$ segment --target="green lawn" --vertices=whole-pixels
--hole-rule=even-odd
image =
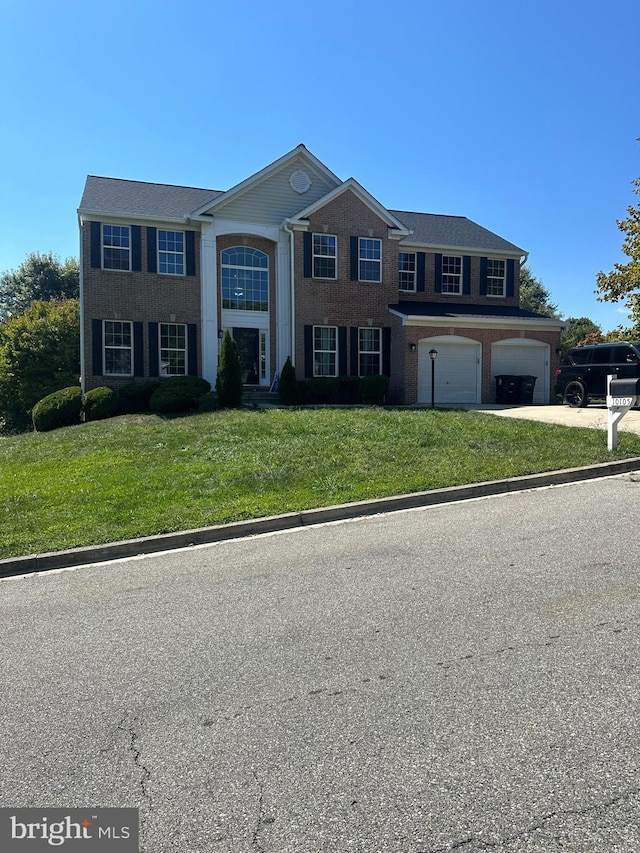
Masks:
[[[465,411],[425,410],[387,410],[373,408],[205,412],[185,417],[163,418],[153,415],[126,416],[40,434],[33,433],[0,439],[0,558],[105,542],[328,505],[600,462],[640,454],[640,436],[621,432],[618,452],[607,452],[605,431],[561,427]]]

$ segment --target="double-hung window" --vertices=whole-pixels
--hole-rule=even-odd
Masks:
[[[402,252],[399,252],[399,290],[409,292],[416,292],[416,253]]]
[[[160,274],[177,275],[184,275],[185,271],[184,231],[171,231],[158,229],[158,270]]]
[[[359,376],[377,375],[381,375],[381,364],[382,360],[381,343],[381,332],[380,328],[370,328],[367,327],[359,329]]]
[[[186,326],[182,324],[160,323],[159,336],[159,351],[160,376],[181,376],[187,374],[187,345]]]
[[[329,326],[314,326],[313,331],[313,370],[314,376],[328,376],[332,377],[337,375],[337,327]]]
[[[506,262],[503,260],[491,259],[487,259],[487,286],[486,293],[490,296],[504,297],[506,292]]]
[[[359,281],[382,282],[382,258],[381,260],[382,249],[381,240],[374,238],[365,238],[359,237],[358,244]]]
[[[313,277],[317,278],[336,279],[337,275],[336,265],[337,261],[337,239],[335,235],[323,234],[313,234]]]
[[[133,372],[133,346],[132,325],[131,321],[108,321],[104,320],[104,374],[114,376],[131,376]]]
[[[103,224],[102,229],[102,250],[103,254],[102,263],[104,269],[112,270],[127,271],[131,271],[131,235],[129,226],[124,226]]]
[[[442,255],[442,283],[441,292],[449,294],[462,294],[462,258],[458,256],[448,256]]]

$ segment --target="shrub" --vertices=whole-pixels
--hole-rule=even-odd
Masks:
[[[156,380],[149,381],[129,383],[119,388],[119,410],[126,413],[149,411],[151,397],[160,385],[160,382]]]
[[[360,383],[360,377],[356,376],[340,376],[338,379],[338,402],[346,404],[355,404],[359,402],[361,398]]]
[[[209,382],[201,377],[189,376],[171,378],[159,383],[159,387],[152,394],[150,400],[150,409],[165,414],[187,411],[197,409],[201,398],[210,392],[211,386]]]
[[[241,405],[243,393],[242,371],[236,343],[226,329],[220,351],[216,384],[217,397],[220,408],[237,408]]]
[[[278,388],[280,400],[284,405],[291,406],[295,405],[298,401],[298,392],[295,368],[292,364],[290,356],[288,356],[282,369]]]
[[[32,416],[34,428],[39,432],[48,431],[61,427],[80,423],[80,416],[82,405],[82,395],[80,387],[74,386],[65,388],[48,395],[34,405],[32,412]]]
[[[373,375],[369,376],[365,376],[361,378],[360,385],[363,401],[366,405],[383,405],[389,386],[389,377],[381,375]]]
[[[309,389],[312,402],[322,404],[334,402],[338,391],[338,379],[335,377],[315,377],[308,380]]]
[[[83,417],[85,421],[91,421],[105,419],[112,417],[116,412],[118,408],[118,399],[113,389],[105,386],[101,386],[86,392],[84,396],[82,408]]]

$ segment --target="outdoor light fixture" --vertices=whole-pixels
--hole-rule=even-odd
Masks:
[[[222,339],[224,337],[224,333],[222,329],[218,329],[218,339]]]
[[[437,357],[438,353],[436,349],[432,348],[429,352],[429,356],[431,360],[431,408],[435,408],[435,361]]]
[[[412,353],[416,351],[416,344],[414,343],[409,343],[409,348]]]

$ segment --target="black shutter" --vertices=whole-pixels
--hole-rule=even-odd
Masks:
[[[470,294],[471,290],[471,256],[463,256],[463,272],[462,293],[466,295]]]
[[[343,376],[347,374],[347,326],[340,326],[338,329],[338,375]]]
[[[350,239],[350,280],[354,281],[358,281],[358,237],[351,236]]]
[[[513,297],[515,290],[515,263],[513,259],[507,259],[507,280],[506,284],[507,290],[506,297]]]
[[[186,276],[196,276],[195,242],[195,231],[185,231],[185,238],[186,270]]]
[[[143,377],[144,375],[144,363],[143,340],[143,322],[133,322],[133,350],[134,376]]]
[[[487,295],[487,257],[480,257],[480,295]]]
[[[157,273],[157,229],[154,227],[147,227],[146,231],[147,235],[147,271],[150,273]]]
[[[92,319],[92,372],[94,376],[103,376],[103,324],[101,319]]]
[[[149,377],[159,377],[159,324],[154,322],[149,322],[148,325],[149,351]]]
[[[442,293],[442,254],[435,254],[434,257],[435,281],[435,293]]]
[[[187,346],[188,366],[187,364],[188,375],[193,376],[198,376],[197,365],[197,328],[196,324],[187,324]]]
[[[131,240],[132,262],[132,271],[138,272],[142,270],[141,245],[141,226],[137,225],[131,225]]]
[[[312,232],[303,232],[303,265],[304,267],[303,274],[305,278],[312,278]]]
[[[425,292],[425,252],[418,252],[416,258],[416,286],[418,292]]]
[[[305,378],[309,378],[313,377],[313,325],[304,325],[304,372]]]
[[[391,327],[384,327],[382,330],[382,373],[386,376],[390,376],[391,346]]]
[[[353,377],[359,374],[359,327],[350,327],[350,364],[351,366],[350,373]]]
[[[91,221],[90,224],[90,236],[91,242],[90,257],[91,268],[102,268],[101,247],[101,222]]]

